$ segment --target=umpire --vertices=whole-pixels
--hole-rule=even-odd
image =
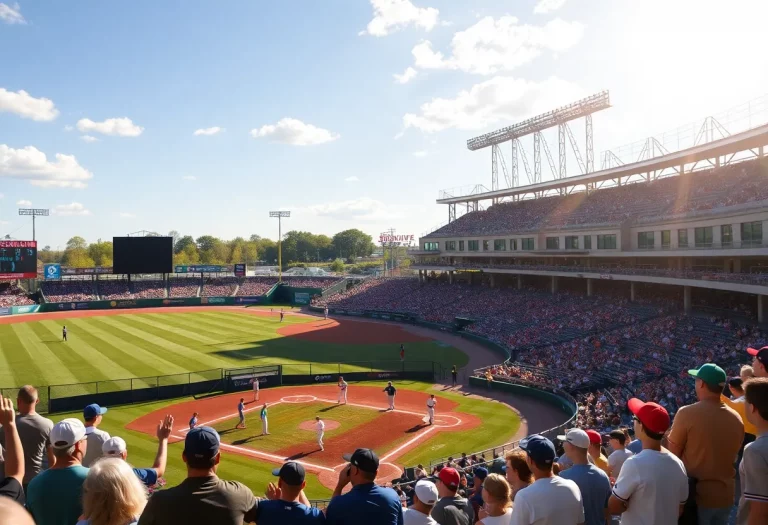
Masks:
[[[395,403],[396,388],[393,386],[390,380],[387,385],[383,391],[386,392],[389,402],[389,406],[388,410],[391,411],[395,409],[394,403]]]

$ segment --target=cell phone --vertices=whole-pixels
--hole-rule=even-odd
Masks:
[[[348,467],[346,475],[349,476],[351,475],[351,470],[352,466],[350,464],[349,467]]]

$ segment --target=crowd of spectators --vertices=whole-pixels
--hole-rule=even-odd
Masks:
[[[224,297],[232,295],[237,285],[238,279],[234,277],[219,277],[217,278],[209,278],[205,280],[202,289],[201,296],[208,297]]]
[[[139,281],[133,281],[133,298],[140,299],[149,299],[166,298],[166,287],[163,281],[157,280],[143,280]]]
[[[242,280],[237,291],[237,296],[261,296],[265,294],[278,283],[278,279],[273,277],[247,277]]]
[[[0,283],[0,307],[5,307],[30,305],[35,303],[27,297],[27,294],[24,290],[14,283],[7,282],[5,283]]]
[[[197,297],[200,287],[200,283],[199,279],[193,278],[185,278],[173,277],[169,279],[169,297],[177,298],[192,297]]]
[[[130,290],[130,283],[126,280],[103,279],[98,281],[98,286],[99,294],[103,300],[124,299],[132,298],[132,294]]]
[[[342,280],[337,277],[291,277],[283,280],[283,282],[288,286],[296,288],[319,288],[325,290],[337,284]]]
[[[41,287],[47,302],[64,302],[91,301],[95,299],[93,282],[89,280],[63,280],[59,281],[45,281],[41,283]]]

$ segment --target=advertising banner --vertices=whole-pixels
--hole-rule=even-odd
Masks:
[[[232,272],[232,266],[208,265],[176,265],[175,268],[175,273],[217,273]]]
[[[201,304],[226,304],[227,300],[227,298],[223,297],[202,297],[201,300]]]
[[[26,305],[22,306],[14,306],[10,308],[10,314],[22,314],[35,313],[40,309],[40,305]]]
[[[234,300],[234,304],[259,304],[263,301],[261,297],[235,297]]]
[[[299,304],[309,304],[310,302],[310,293],[298,292],[294,294],[294,303]]]
[[[45,280],[61,280],[61,268],[60,264],[45,264],[44,267],[44,276]]]
[[[0,316],[10,315],[11,313],[11,312],[10,308],[4,307],[5,308],[0,308]]]
[[[82,268],[78,268],[62,267],[60,270],[61,275],[96,275],[113,274],[113,267],[102,267]]]
[[[246,265],[244,264],[235,264],[234,266],[234,270],[235,276],[240,277],[244,277],[246,274]]]

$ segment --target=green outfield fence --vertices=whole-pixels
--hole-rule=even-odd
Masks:
[[[431,381],[444,377],[446,372],[442,364],[431,361],[370,360],[341,363],[284,363],[234,368],[219,368],[193,372],[158,376],[117,379],[80,383],[42,386],[37,384],[40,400],[37,411],[44,413],[62,412],[79,410],[88,404],[95,403],[111,406],[251,389],[254,380],[258,379],[262,389],[277,386],[336,382],[340,374],[350,381],[379,380],[414,380]],[[0,388],[0,394],[15,399],[20,387]]]

